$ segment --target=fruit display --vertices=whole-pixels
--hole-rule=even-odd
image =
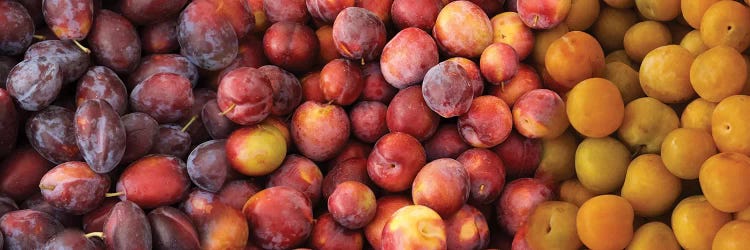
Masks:
[[[220,250],[289,249],[380,250],[423,249],[469,250],[750,249],[750,0],[58,0],[0,0],[0,249],[193,249]]]

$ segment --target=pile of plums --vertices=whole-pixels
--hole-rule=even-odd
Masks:
[[[750,8],[741,1],[693,0],[147,0],[0,0],[0,247],[10,249],[582,249],[750,249],[750,122],[750,85],[748,48],[750,44]]]

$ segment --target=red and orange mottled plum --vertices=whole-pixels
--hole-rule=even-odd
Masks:
[[[386,44],[380,59],[380,68],[386,81],[395,87],[401,89],[421,82],[428,70],[439,63],[439,58],[437,45],[427,32],[416,28],[410,27],[401,31]]]

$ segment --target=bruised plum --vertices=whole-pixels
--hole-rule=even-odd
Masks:
[[[75,128],[77,143],[83,157],[94,172],[101,173],[107,173],[111,171],[118,165],[121,160],[126,148],[126,131],[119,116],[108,102],[101,99],[94,99],[83,102],[76,112],[75,117]]]
[[[352,230],[345,227],[336,222],[330,213],[326,213],[317,218],[310,237],[310,245],[316,249],[362,249],[364,239],[361,230]]]

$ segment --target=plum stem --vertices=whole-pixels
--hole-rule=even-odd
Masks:
[[[86,239],[87,238],[95,237],[102,238],[103,240],[104,236],[103,232],[90,232],[92,233],[85,234]]]
[[[33,35],[33,39],[34,38],[38,40],[46,40],[46,36],[42,35]]]
[[[195,116],[192,116],[190,120],[187,123],[181,130],[181,132],[185,132],[189,127],[191,125],[197,120],[197,115],[193,115]]]
[[[53,185],[49,186],[51,185],[46,185],[40,184],[39,187],[42,190],[54,190],[55,188],[55,186]]]
[[[85,53],[88,54],[92,53],[91,52],[90,50],[81,44],[76,40],[72,40],[75,45]]]
[[[364,57],[362,58],[361,59],[361,65],[364,66],[365,65],[365,61]]]
[[[118,192],[114,193],[107,193],[106,192],[105,197],[115,197],[120,196],[126,194],[123,192]]]
[[[219,113],[219,115],[223,116],[227,114],[229,112],[235,108],[236,104],[232,103],[228,109]]]

